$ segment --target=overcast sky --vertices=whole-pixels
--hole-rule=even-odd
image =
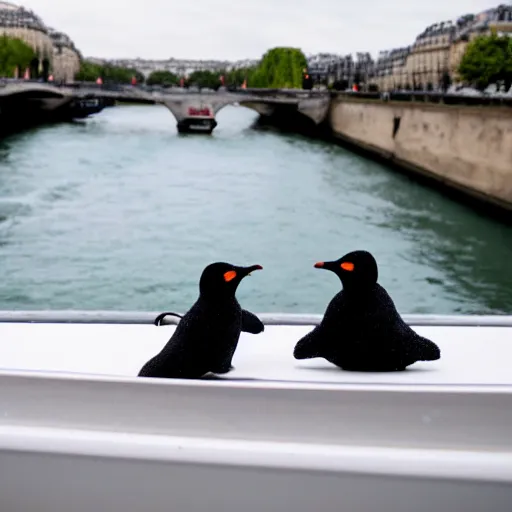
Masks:
[[[47,25],[67,33],[85,56],[112,58],[134,58],[161,59],[170,57],[183,58],[209,58],[235,60],[246,58],[259,58],[266,49],[276,46],[298,46],[306,53],[328,52],[339,53],[354,53],[358,51],[368,51],[375,55],[379,50],[408,45],[429,24],[458,17],[469,12],[475,13],[498,5],[499,1],[479,0],[430,0],[414,2],[410,0],[358,0],[350,2],[339,0],[146,0],[139,2],[124,0],[88,0],[77,2],[70,0],[27,0],[22,5],[38,14]]]

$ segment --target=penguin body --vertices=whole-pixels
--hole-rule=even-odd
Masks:
[[[186,314],[182,317],[171,338],[161,351],[146,363],[139,372],[140,377],[179,378],[199,378],[208,373],[224,374],[233,369],[231,362],[236,349],[241,331],[257,334],[265,330],[262,322],[253,314],[242,309],[235,296],[236,289],[241,280],[255,270],[262,269],[259,265],[248,267],[238,267],[225,263],[214,263],[205,268],[201,277],[199,298]],[[157,316],[155,323],[159,323],[165,314]]]
[[[401,318],[391,298],[384,288],[377,283],[378,272],[375,260],[371,254],[365,251],[354,251],[335,261],[315,264],[316,268],[324,268],[337,274],[343,285],[343,289],[330,302],[320,324],[297,343],[294,350],[294,358],[299,359],[322,357],[345,370],[358,371],[400,371],[420,360],[436,360],[440,358],[440,350],[433,342],[417,334]]]

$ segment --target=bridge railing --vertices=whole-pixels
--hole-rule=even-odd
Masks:
[[[110,83],[98,84],[94,82],[77,82],[75,81],[62,84],[58,84],[58,86],[63,87],[74,89],[82,89],[105,90],[115,92],[134,91],[132,90],[140,89],[140,87],[127,84]]]
[[[294,97],[298,96],[305,97],[319,97],[328,95],[329,91],[294,89],[246,88],[246,89],[230,87],[216,91],[209,89],[198,89],[176,88],[165,89],[142,85],[106,84],[99,84],[87,82],[73,82],[75,83],[63,84],[64,87],[83,89],[131,92],[136,91],[145,92],[149,94],[156,92],[163,95],[170,94],[187,94],[191,95],[204,94],[213,95],[218,94],[233,93],[250,96],[285,96]]]
[[[11,84],[31,84],[44,85],[47,83],[42,80],[38,79],[23,79],[9,78],[4,77],[0,78],[0,86],[4,87]]]
[[[231,91],[240,94],[245,94],[253,96],[282,96],[297,97],[297,96],[310,98],[314,98],[321,97],[329,95],[329,91],[325,90],[316,90],[294,89],[280,89],[258,88],[248,88],[244,89],[236,89]]]
[[[0,80],[0,86],[4,86],[8,84],[18,84],[23,85],[36,84],[59,89],[97,91],[106,91],[110,92],[144,94],[150,96],[154,93],[161,95],[173,95],[180,94],[189,95],[206,94],[210,95],[232,93],[239,95],[269,97],[274,96],[296,98],[294,97],[309,98],[315,98],[329,96],[329,91],[323,90],[288,89],[266,88],[248,88],[244,89],[236,87],[230,87],[216,91],[210,89],[202,90],[179,88],[164,89],[147,86],[142,84],[138,85],[111,83],[98,84],[94,82],[77,81],[71,82],[44,82],[44,80],[5,78]]]

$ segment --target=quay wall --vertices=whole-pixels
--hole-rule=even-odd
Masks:
[[[450,105],[365,99],[350,97],[333,97],[326,122],[334,138],[360,149],[374,154],[403,169],[437,182],[507,213],[512,213],[512,107]]]

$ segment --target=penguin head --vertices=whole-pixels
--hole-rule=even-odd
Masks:
[[[335,273],[340,279],[345,289],[350,288],[354,289],[371,287],[377,283],[378,275],[378,269],[376,261],[372,254],[366,251],[358,250],[347,254],[335,261],[319,262],[315,264],[315,268],[319,268],[329,270]]]
[[[217,262],[209,265],[204,269],[201,276],[199,285],[201,295],[211,297],[234,296],[237,288],[242,279],[247,276],[253,271],[262,269],[263,267],[259,265],[254,265],[245,267],[237,266],[227,263],[221,262]]]

